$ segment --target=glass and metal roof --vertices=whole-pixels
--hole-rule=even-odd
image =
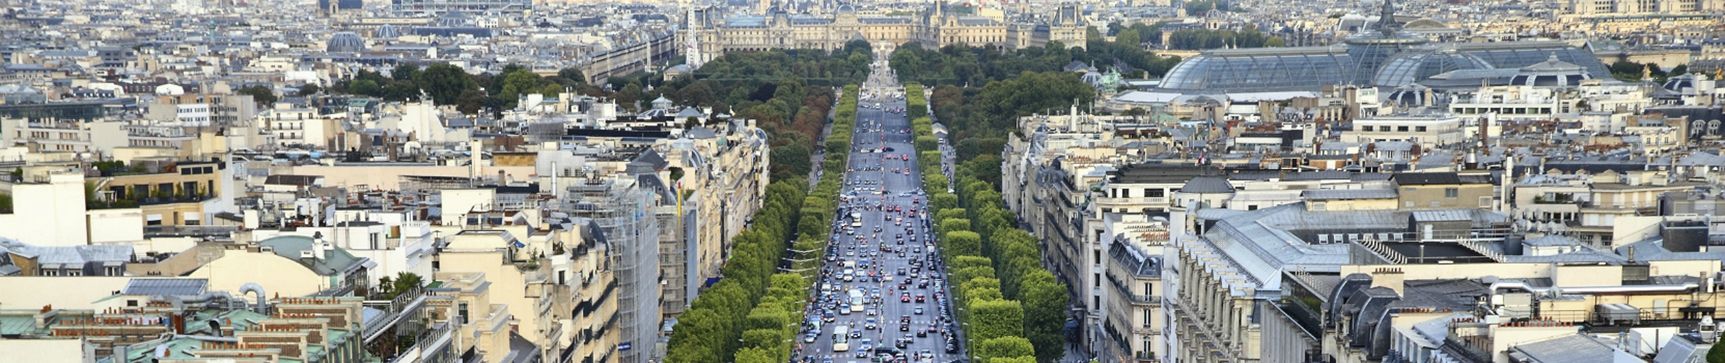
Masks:
[[[1546,61],[1554,56],[1561,61],[1581,66],[1594,78],[1609,78],[1610,73],[1606,65],[1589,51],[1560,42],[1550,41],[1523,41],[1517,42],[1483,43],[1457,43],[1453,45],[1457,51],[1479,58],[1495,68],[1507,68],[1518,69]]]
[[[1326,85],[1350,83],[1348,70],[1356,68],[1345,47],[1330,47],[1264,48],[1257,49],[1213,50],[1186,60],[1175,66],[1161,82],[1160,88],[1183,90],[1245,91],[1270,91],[1314,89]]]
[[[1159,88],[1186,93],[1300,91],[1316,90],[1328,85],[1347,84],[1399,87],[1418,83],[1439,75],[1457,71],[1494,70],[1517,70],[1553,59],[1576,65],[1586,71],[1582,76],[1567,75],[1554,84],[1571,84],[1573,79],[1609,79],[1609,69],[1590,52],[1563,42],[1537,41],[1427,44],[1425,39],[1402,32],[1394,17],[1394,4],[1385,0],[1380,23],[1370,31],[1349,38],[1341,44],[1327,47],[1308,47],[1210,50],[1181,62],[1172,69],[1162,81]]]
[[[1376,72],[1372,84],[1381,87],[1399,87],[1409,85],[1442,73],[1465,69],[1486,69],[1493,68],[1482,59],[1463,53],[1439,50],[1441,51],[1418,51],[1402,53],[1391,58]]]

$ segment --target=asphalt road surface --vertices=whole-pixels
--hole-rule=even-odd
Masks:
[[[839,211],[821,275],[800,336],[797,362],[952,362],[964,357],[956,325],[952,321],[949,292],[940,256],[931,237],[926,194],[921,189],[921,181],[902,89],[885,65],[878,64],[860,91],[856,124]],[[853,291],[862,295],[861,311],[853,311]],[[833,335],[840,326],[852,332],[840,340]]]

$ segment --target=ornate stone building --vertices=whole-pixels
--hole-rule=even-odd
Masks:
[[[899,45],[913,42],[932,48],[961,44],[1016,49],[1043,45],[1052,40],[1074,47],[1084,47],[1087,23],[1075,4],[1065,4],[1046,16],[1020,14],[997,17],[962,14],[943,3],[935,3],[917,15],[905,16],[863,15],[847,6],[841,6],[830,16],[791,14],[773,6],[762,15],[723,16],[718,9],[709,8],[691,12],[683,39],[686,49],[692,49],[691,63],[700,64],[729,52],[777,49],[812,49],[835,50],[852,40],[866,40],[878,50],[889,50]]]

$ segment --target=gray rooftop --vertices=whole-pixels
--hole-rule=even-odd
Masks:
[[[324,276],[329,276],[345,272],[356,266],[365,262],[364,258],[354,256],[344,249],[336,248],[326,252],[322,259],[301,258],[301,252],[315,248],[313,238],[301,236],[280,236],[267,239],[257,243],[262,247],[271,247],[276,255],[298,262],[318,274]]]
[[[1302,193],[1305,199],[1318,201],[1325,200],[1347,200],[1370,199],[1393,199],[1397,197],[1396,191],[1392,189],[1317,189],[1313,190],[1307,190]]]
[[[1613,344],[1602,339],[1576,334],[1542,341],[1518,345],[1511,347],[1509,353],[1513,360],[1532,363],[1638,363],[1643,361],[1621,350],[1615,348]]]
[[[197,296],[206,292],[208,287],[208,281],[204,279],[178,278],[136,278],[129,281],[122,291],[122,295],[165,296]]]
[[[1225,178],[1214,176],[1204,176],[1189,179],[1179,191],[1183,193],[1230,193],[1234,192],[1234,188]]]

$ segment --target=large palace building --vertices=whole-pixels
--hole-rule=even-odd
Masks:
[[[878,49],[888,50],[899,45],[913,42],[931,48],[962,44],[1013,49],[1042,46],[1051,41],[1058,41],[1070,47],[1083,47],[1086,42],[1086,23],[1075,4],[1063,4],[1052,14],[1037,17],[1030,14],[1010,14],[998,17],[957,14],[945,4],[937,2],[918,14],[910,16],[882,16],[862,15],[847,6],[839,7],[832,17],[790,14],[775,7],[767,10],[765,15],[745,15],[725,17],[715,8],[697,10],[690,14],[685,43],[695,56],[689,61],[700,64],[729,52],[777,49],[839,49],[852,40],[866,40]]]

